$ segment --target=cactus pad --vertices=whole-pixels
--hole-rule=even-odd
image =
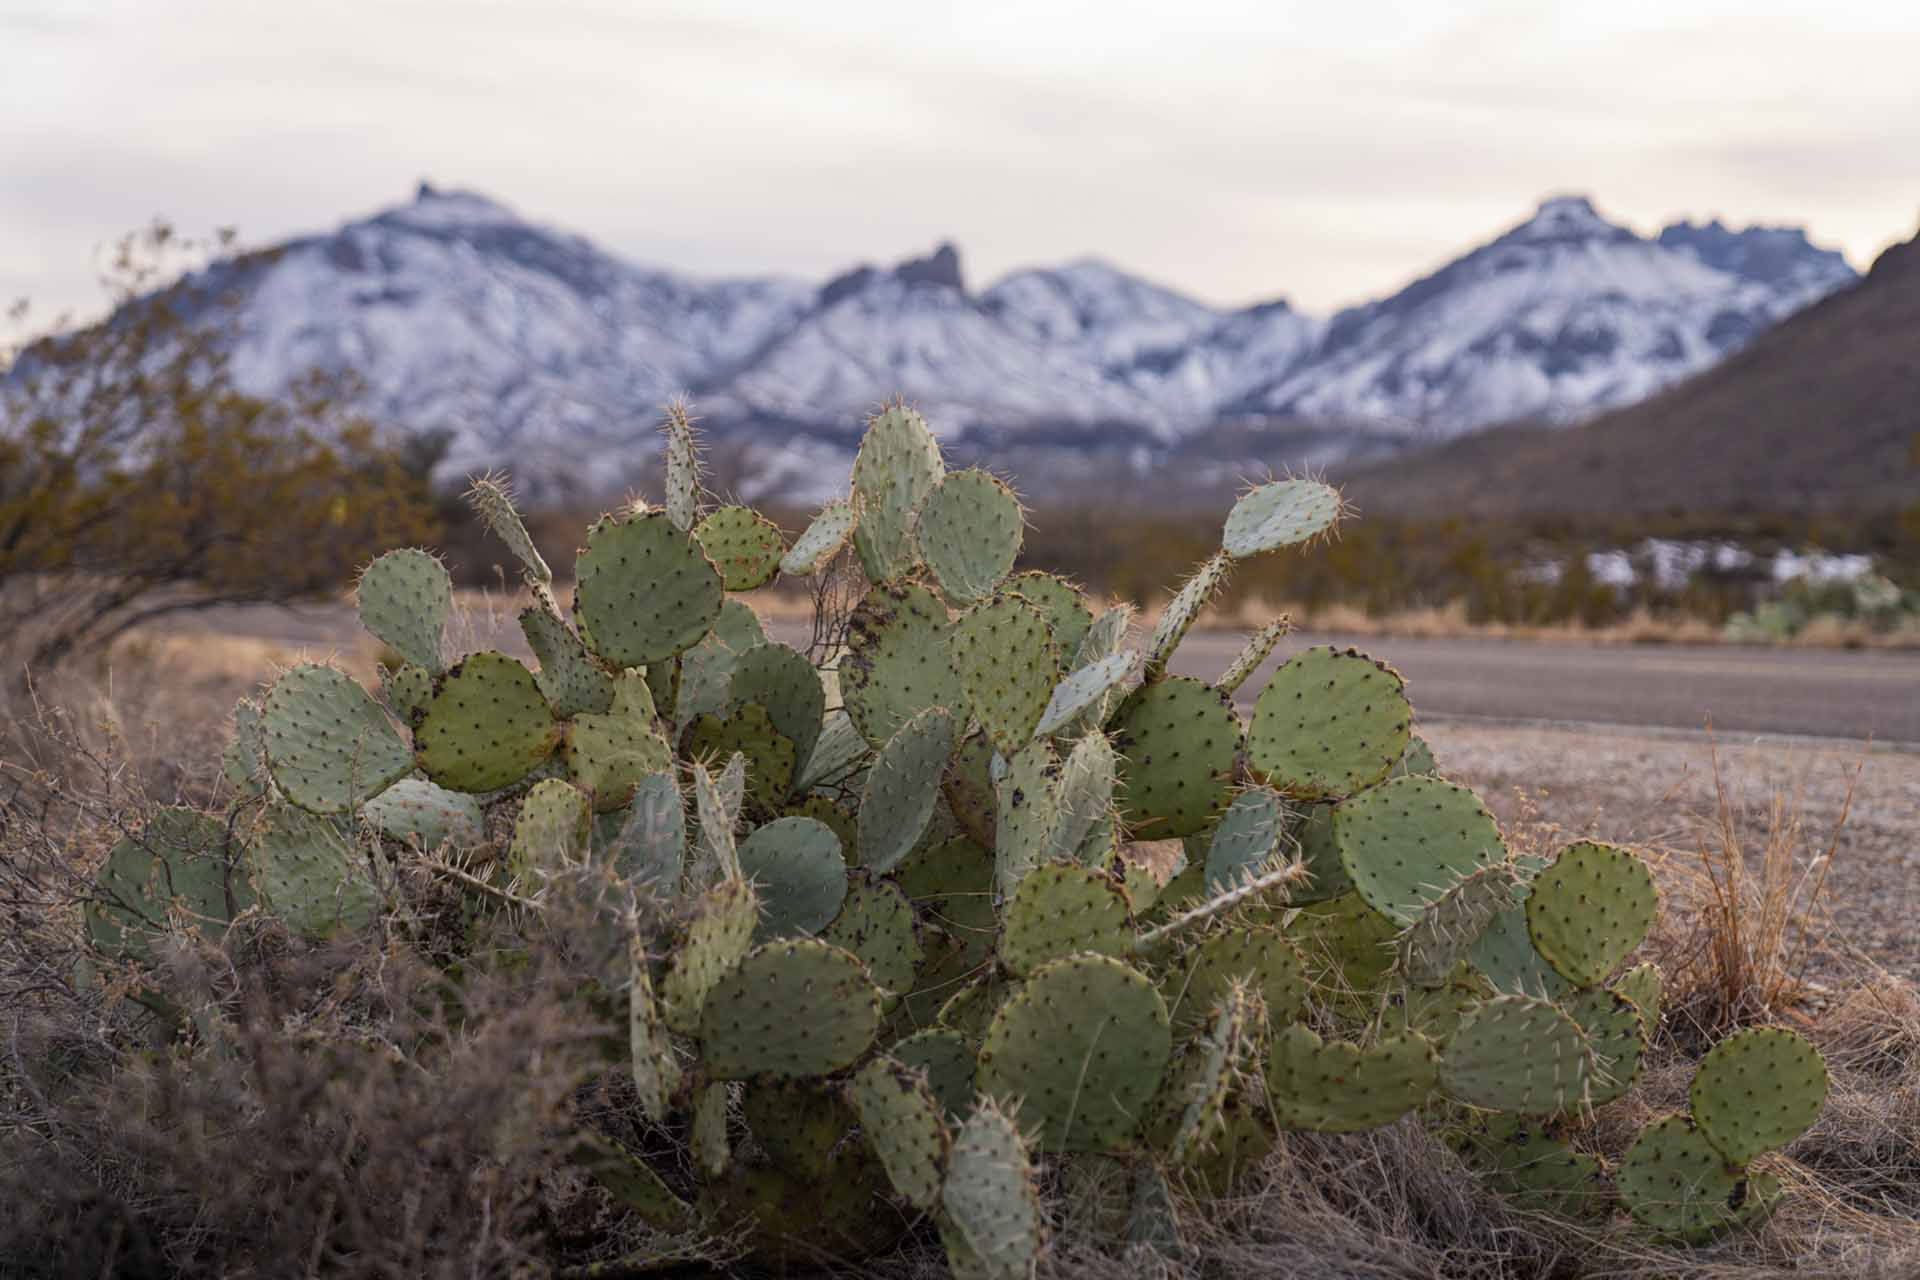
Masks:
[[[634,788],[642,779],[670,767],[672,749],[654,725],[653,699],[642,675],[629,670],[614,683],[610,709],[603,714],[585,713],[575,716],[565,727],[564,754],[572,777],[593,793],[596,808],[604,813],[627,806]]]
[[[697,524],[693,532],[702,549],[720,572],[725,590],[746,591],[765,585],[778,571],[785,549],[780,529],[764,516],[744,506],[725,506],[712,511]]]
[[[1004,589],[1020,596],[1041,609],[1047,618],[1050,631],[1064,659],[1074,659],[1078,655],[1093,618],[1082,591],[1063,578],[1041,571],[1027,571],[1015,575],[1005,582]],[[1071,665],[1080,666],[1109,654],[1104,652],[1075,662]]]
[[[1752,1190],[1747,1169],[1729,1161],[1686,1116],[1673,1115],[1647,1126],[1623,1157],[1615,1176],[1622,1200],[1636,1221],[1664,1237],[1687,1242],[1701,1242],[1735,1223]]]
[[[1237,981],[1245,981],[1261,998],[1270,1019],[1276,1024],[1295,1020],[1304,1013],[1307,991],[1305,963],[1299,951],[1276,929],[1265,926],[1227,929],[1209,936],[1187,951],[1162,984],[1162,991],[1171,1010],[1175,1031],[1184,1032],[1199,1026]]]
[[[926,831],[939,798],[941,780],[958,728],[955,717],[941,708],[931,708],[903,724],[883,746],[868,771],[857,826],[859,864],[878,874],[892,869],[914,849]]]
[[[1115,747],[1122,757],[1117,798],[1128,826],[1144,840],[1191,835],[1204,830],[1227,803],[1234,762],[1241,745],[1240,725],[1228,699],[1203,681],[1175,676],[1140,688],[1122,705],[1112,729]]]
[[[903,723],[930,707],[963,708],[965,696],[949,655],[951,628],[944,605],[918,584],[877,587],[870,591],[850,619],[846,653],[839,665],[840,686],[846,706],[862,736],[876,748],[885,743]]]
[[[958,1238],[948,1245],[955,1275],[982,1280],[1028,1280],[1045,1243],[1045,1224],[1027,1148],[1011,1118],[990,1100],[982,1100],[954,1138],[940,1202],[947,1218],[941,1234]]]
[[[942,783],[942,792],[952,813],[963,831],[978,843],[989,848],[995,843],[997,799],[991,765],[996,753],[983,731],[976,730],[961,741],[949,761]]]
[[[1447,1043],[1441,1061],[1442,1082],[1452,1098],[1482,1108],[1524,1115],[1554,1115],[1586,1104],[1596,1067],[1593,1045],[1578,1023],[1550,1002],[1522,996],[1503,996],[1489,1000],[1467,1016]]]
[[[1525,903],[1528,930],[1536,949],[1562,976],[1578,987],[1600,984],[1642,940],[1656,917],[1658,898],[1652,874],[1644,862],[1623,848],[1591,842],[1570,844],[1533,882]]]
[[[693,1207],[680,1198],[651,1167],[597,1134],[588,1131],[577,1134],[573,1157],[611,1196],[616,1204],[635,1213],[648,1226],[662,1232],[686,1230],[697,1223]]]
[[[818,933],[837,916],[847,895],[847,873],[839,839],[825,824],[806,817],[783,817],[756,829],[738,846],[737,855],[743,873],[755,886],[763,911],[755,940]]]
[[[1392,777],[1416,775],[1440,776],[1440,771],[1430,746],[1421,735],[1414,733],[1410,737],[1406,748],[1389,773]]]
[[[1046,739],[1035,740],[1008,761],[1006,774],[996,783],[997,802],[995,824],[995,889],[1002,898],[1010,897],[1024,877],[1048,857],[1059,818],[1059,805],[1055,782],[1059,766]]]
[[[1516,1117],[1488,1116],[1472,1121],[1457,1140],[1462,1153],[1498,1192],[1511,1198],[1520,1208],[1569,1216],[1588,1215],[1607,1204],[1610,1198],[1600,1160],[1542,1132],[1536,1124]]]
[[[356,589],[357,610],[365,628],[407,661],[436,675],[445,669],[441,648],[444,627],[451,608],[452,584],[446,568],[429,552],[417,549],[400,549],[383,554],[371,562],[360,574]]]
[[[957,1123],[973,1106],[975,1094],[974,1081],[977,1063],[974,1051],[964,1036],[948,1028],[932,1027],[917,1032],[898,1042],[889,1052],[890,1056],[911,1069],[924,1073],[928,1087],[950,1119]]]
[[[1004,594],[961,615],[954,627],[950,647],[952,661],[973,712],[1001,753],[1009,756],[1033,738],[1059,674],[1059,653],[1041,610],[1018,597]]]
[[[1660,1023],[1663,980],[1660,970],[1650,961],[1628,970],[1613,985],[1612,989],[1632,1002],[1641,1016],[1645,1036],[1650,1039]]]
[[[1106,956],[1080,955],[1053,962],[1037,971],[995,1016],[982,1045],[977,1081],[980,1092],[1004,1099],[1021,1099],[1021,1126],[1033,1134],[1041,1150],[1112,1150],[1130,1143],[1167,1067],[1171,1051],[1169,1020],[1164,1004],[1149,979],[1124,963]]]
[[[853,534],[858,521],[857,514],[851,503],[844,499],[837,499],[825,505],[782,557],[779,567],[780,572],[790,577],[812,576],[828,566]]]
[[[848,890],[841,908],[822,933],[823,939],[858,956],[875,985],[888,995],[888,1003],[911,988],[924,956],[921,929],[910,903],[896,884],[860,878]]]
[[[436,678],[424,668],[409,663],[396,667],[382,669],[380,678],[382,699],[395,716],[411,727],[417,725],[420,716],[433,694]]]
[[[1223,531],[1222,545],[1229,556],[1242,558],[1306,542],[1329,533],[1344,513],[1340,491],[1322,482],[1301,477],[1263,484],[1240,497],[1230,512]]]
[[[1278,846],[1289,814],[1280,795],[1267,787],[1252,787],[1236,795],[1211,836],[1205,863],[1205,893],[1212,895],[1232,889],[1249,876],[1265,869]]]
[[[224,934],[233,917],[253,904],[253,891],[230,856],[225,824],[193,809],[169,807],[155,811],[139,835],[116,843],[97,876],[96,892],[83,911],[91,943],[102,955],[150,958],[152,940],[166,929],[171,907],[177,903],[188,919],[216,938]]]
[[[704,1003],[711,988],[748,952],[759,917],[759,906],[751,887],[744,881],[723,880],[699,898],[662,983],[660,993],[663,1018],[674,1031],[689,1035],[698,1027]]]
[[[1166,605],[1149,638],[1145,652],[1145,670],[1150,681],[1163,673],[1173,652],[1225,583],[1232,563],[1226,553],[1220,552],[1200,565]]]
[[[1351,893],[1304,907],[1286,927],[1286,934],[1297,943],[1314,987],[1318,989],[1322,999],[1330,1001],[1342,997],[1367,997],[1377,990],[1394,963],[1395,928],[1392,922],[1368,905],[1358,893]]]
[[[1307,649],[1281,666],[1258,697],[1247,741],[1249,764],[1255,772],[1292,797],[1311,800],[1345,797],[1381,781],[1404,751],[1410,734],[1411,712],[1399,673],[1355,651],[1328,647]]]
[[[1022,879],[1007,906],[999,953],[1009,972],[1023,977],[1056,958],[1087,952],[1113,956],[1125,954],[1132,942],[1127,899],[1111,875],[1072,863],[1054,863],[1038,867]]]
[[[663,771],[644,777],[635,787],[624,824],[613,842],[612,856],[616,870],[624,878],[660,897],[671,897],[678,893],[683,874],[687,847],[684,802],[673,772]]]
[[[880,1020],[880,994],[854,954],[817,940],[782,940],[753,949],[715,984],[703,1003],[698,1030],[706,1069],[719,1079],[756,1077],[793,1078],[828,1074],[850,1065],[871,1045]]]
[[[276,784],[289,801],[311,812],[329,814],[348,812],[412,770],[412,755],[380,705],[354,679],[331,667],[302,663],[283,674],[265,698],[261,725],[269,769]]]
[[[1505,861],[1507,855],[1496,822],[1476,795],[1462,786],[1427,777],[1407,777],[1380,784],[1339,805],[1334,812],[1334,830],[1344,866],[1356,887],[1372,906],[1402,926],[1410,925],[1454,883],[1483,866]]]
[[[552,572],[532,540],[505,484],[491,475],[475,481],[466,496],[470,504],[486,525],[521,563],[525,573],[532,582],[544,585],[552,583]]]
[[[692,759],[728,759],[738,752],[746,761],[745,803],[752,813],[776,812],[791,790],[796,764],[796,748],[793,741],[777,730],[766,707],[749,701],[736,706],[724,717],[708,714],[697,715],[687,728],[682,741],[683,754]]]
[[[397,782],[361,807],[360,818],[381,836],[432,852],[450,843],[461,850],[474,848],[484,840],[484,813],[478,800],[470,795],[449,791],[425,780],[408,778]]]
[[[539,691],[534,676],[522,665],[503,654],[484,652],[469,656],[441,678],[415,729],[415,745],[419,765],[434,782],[457,792],[487,792],[517,783],[550,755],[561,739],[561,728]]]
[[[1024,518],[1018,499],[1004,482],[984,470],[972,469],[947,474],[921,505],[914,527],[918,550],[948,600],[963,606],[988,598],[1011,570],[1023,540]]]
[[[1423,911],[1417,920],[1402,933],[1399,943],[1399,967],[1410,983],[1427,987],[1443,986],[1464,956],[1478,940],[1496,916],[1517,906],[1515,873],[1507,863],[1495,863],[1480,868],[1463,877]]]
[[[1225,1128],[1225,1106],[1254,1048],[1254,1037],[1260,1021],[1258,1004],[1245,984],[1230,985],[1201,1021],[1205,1034],[1187,1044],[1168,1074],[1161,1101],[1161,1115],[1153,1136],[1174,1165],[1189,1165],[1214,1144]]]
[[[1268,1093],[1280,1128],[1333,1132],[1356,1132],[1383,1127],[1426,1101],[1436,1084],[1436,1058],[1433,1044],[1414,1032],[1385,1038],[1366,1048],[1343,1041],[1326,1042],[1308,1027],[1294,1022],[1275,1034],[1267,1075]]]
[[[1622,1098],[1639,1078],[1641,1058],[1646,1045],[1644,1027],[1638,1011],[1631,1001],[1611,991],[1597,988],[1580,991],[1562,1001],[1562,1008],[1585,1032],[1594,1049],[1596,1067],[1589,1088],[1588,1104],[1597,1107]]]
[[[653,990],[649,960],[644,937],[636,930],[629,943],[628,1039],[630,1071],[642,1113],[656,1125],[665,1121],[669,1097],[679,1085],[679,1070],[670,1037],[665,1034]]]
[[[1109,740],[1096,730],[1079,739],[1063,763],[1055,787],[1058,814],[1049,844],[1052,857],[1076,859],[1091,865],[1101,862],[1113,847],[1113,796],[1118,760]]]
[[[917,1210],[932,1210],[940,1200],[951,1142],[943,1109],[921,1073],[891,1058],[875,1058],[855,1075],[848,1090],[865,1139],[879,1159],[899,1196]]]
[[[793,743],[797,771],[805,768],[822,730],[825,711],[825,692],[818,673],[801,653],[782,644],[768,643],[749,648],[735,663],[728,688],[729,704],[756,703],[764,707],[776,730]]]
[[[614,680],[589,652],[584,642],[557,614],[538,604],[523,609],[519,615],[520,627],[539,665],[535,674],[536,682],[557,716],[564,718],[583,712],[605,712],[614,700]]]
[[[559,779],[546,779],[534,785],[522,800],[516,820],[507,863],[515,877],[578,863],[586,852],[593,813],[587,795],[573,785]]]
[[[755,1082],[744,1089],[742,1110],[747,1126],[760,1145],[782,1170],[799,1178],[819,1178],[826,1173],[836,1148],[851,1130],[857,1118],[836,1086],[818,1080],[767,1080]]]
[[[310,937],[325,937],[341,931],[356,931],[369,925],[383,906],[383,897],[371,877],[368,862],[331,821],[286,803],[270,804],[248,848],[257,890],[269,908],[292,928]]]
[[[620,519],[604,518],[588,532],[586,548],[578,556],[575,608],[600,658],[618,667],[637,667],[670,659],[698,643],[716,623],[724,594],[722,576],[694,538],[676,527],[664,511]]]
[[[1138,670],[1141,657],[1133,653],[1118,653],[1095,661],[1062,678],[1054,687],[1034,731],[1038,735],[1053,734],[1069,727],[1084,712],[1101,705],[1108,696],[1123,688]]]
[[[909,574],[918,564],[913,528],[920,507],[940,484],[945,471],[938,444],[919,413],[903,406],[892,406],[871,418],[853,465],[852,484],[862,514],[853,539],[867,577],[875,583],[885,583]]]
[[[1290,897],[1296,904],[1330,900],[1353,891],[1354,886],[1341,860],[1333,826],[1334,805],[1314,804],[1297,811],[1289,832],[1291,839],[1298,844],[1297,856],[1308,869],[1308,879],[1295,883],[1290,889]]]
[[[1291,618],[1284,616],[1263,626],[1251,635],[1241,651],[1215,684],[1224,693],[1232,694],[1263,665],[1281,639],[1292,630]]]
[[[1818,1116],[1828,1092],[1828,1073],[1818,1049],[1796,1033],[1780,1028],[1749,1028],[1726,1037],[1704,1057],[1690,1087],[1691,1111],[1702,1135],[1731,1162],[1743,1163],[1764,1152],[1780,1149],[1801,1135]]]

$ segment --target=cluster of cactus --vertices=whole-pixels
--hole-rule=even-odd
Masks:
[[[1745,1163],[1793,1138],[1820,1109],[1825,1078],[1816,1053],[1784,1030],[1735,1036],[1707,1058],[1686,1116],[1655,1122],[1614,1171],[1567,1139],[1581,1117],[1627,1092],[1660,1012],[1661,976],[1647,964],[1621,972],[1657,914],[1653,876],[1630,851],[1583,841],[1549,859],[1513,855],[1480,799],[1439,774],[1394,670],[1352,650],[1309,648],[1274,669],[1244,724],[1235,697],[1285,632],[1267,627],[1215,682],[1169,672],[1174,652],[1239,561],[1325,537],[1343,514],[1338,492],[1310,478],[1267,482],[1238,499],[1220,542],[1133,650],[1128,606],[1097,612],[1075,586],[1041,572],[1015,573],[1024,517],[1013,491],[986,471],[949,471],[920,415],[896,405],[871,420],[845,499],[829,503],[790,546],[774,523],[742,506],[703,507],[695,445],[683,415],[669,416],[666,503],[608,515],[588,531],[568,609],[503,488],[479,482],[475,504],[519,560],[534,601],[519,618],[535,667],[493,651],[447,660],[450,581],[432,555],[407,549],[378,558],[358,583],[362,620],[399,659],[373,694],[330,666],[298,665],[241,712],[225,766],[249,816],[230,824],[169,814],[109,859],[89,921],[99,948],[131,957],[177,911],[217,930],[257,902],[308,935],[358,926],[382,908],[378,859],[463,852],[477,912],[535,903],[544,875],[598,865],[661,907],[665,936],[635,926],[623,988],[636,1108],[663,1140],[634,1150],[585,1134],[579,1156],[614,1195],[659,1231],[744,1229],[765,1257],[857,1256],[929,1216],[961,1276],[1025,1276],[1048,1237],[1039,1178],[1121,1174],[1129,1190],[1125,1238],[1179,1251],[1174,1188],[1217,1195],[1261,1162],[1285,1130],[1360,1131],[1421,1113],[1501,1192],[1564,1213],[1620,1203],[1654,1231],[1691,1240],[1753,1219],[1777,1199],[1779,1183]],[[736,591],[857,566],[869,587],[836,643],[808,654],[771,639]]]

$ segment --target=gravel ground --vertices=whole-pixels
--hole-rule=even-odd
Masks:
[[[1833,857],[1814,933],[1820,944],[1809,973],[1823,985],[1843,989],[1859,981],[1872,964],[1920,980],[1920,752],[1863,749],[1861,745],[1812,740],[1727,738],[1717,743],[1720,774],[1750,865],[1757,864],[1779,803],[1790,824],[1797,817],[1796,863],[1805,871],[1831,846]],[[1432,718],[1421,725],[1447,775],[1474,787],[1519,839],[1600,838],[1647,848],[1668,884],[1667,910],[1685,915],[1702,847],[1719,847],[1713,743],[1704,734],[1482,725]]]

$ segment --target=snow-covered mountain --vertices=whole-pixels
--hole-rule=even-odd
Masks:
[[[951,441],[1156,452],[1229,428],[1243,439],[1311,439],[1317,461],[1339,456],[1343,430],[1368,449],[1395,435],[1448,434],[1523,416],[1571,421],[1637,398],[1713,363],[1779,318],[1855,279],[1845,261],[1793,229],[1676,224],[1649,239],[1604,219],[1581,197],[1549,199],[1528,221],[1390,297],[1318,320],[1277,301],[1231,311],[1214,308],[1095,260],[1018,272],[973,293],[952,245],[892,267],[861,266],[821,284],[774,278],[707,280],[625,261],[576,236],[532,224],[489,198],[422,186],[413,202],[215,269],[241,300],[234,369],[249,390],[275,392],[312,367],[353,371],[366,385],[370,413],[409,430],[451,432],[448,478],[500,463],[541,493],[621,487],[655,447],[651,428],[666,397],[690,392],[715,438],[750,441],[769,484],[811,472],[852,445],[866,411],[893,394],[908,396]]]
[[[1544,201],[1529,220],[1388,298],[1343,311],[1331,320],[1311,356],[1300,365],[1222,405],[1222,412],[1402,426],[1411,433],[1446,436],[1494,423],[1530,418],[1570,422],[1638,399],[1715,363],[1777,320],[1857,278],[1840,254],[1816,249],[1798,229],[1758,228],[1732,233],[1716,222],[1704,228],[1681,222],[1649,240],[1603,218],[1583,196]]]

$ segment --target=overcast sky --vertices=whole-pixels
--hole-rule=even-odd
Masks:
[[[1234,304],[1283,296],[1320,311],[1383,293],[1524,216],[1545,193],[1590,192],[1604,211],[1645,232],[1679,216],[1801,223],[1860,265],[1920,224],[1920,4],[1909,0],[1663,0],[1659,3],[1231,0],[942,2],[924,0],[0,0],[0,302],[28,294],[40,309],[92,304],[94,247],[159,214],[194,232],[232,223],[254,245],[328,226],[408,197],[418,178],[476,189],[638,260],[711,274],[780,272],[819,277],[862,259],[892,260],[952,237],[977,284],[1014,267],[1094,254],[1210,301]]]

